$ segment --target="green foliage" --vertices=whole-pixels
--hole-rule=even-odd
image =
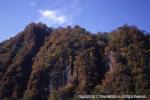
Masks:
[[[150,80],[149,74],[150,70],[148,61],[150,61],[149,50],[150,50],[149,45],[150,42],[148,37],[141,31],[134,26],[130,26],[124,25],[126,26],[121,27],[114,31],[110,33],[109,38],[109,44],[107,48],[109,48],[107,52],[113,52],[112,58],[117,60],[116,61],[114,65],[113,63],[113,68],[109,71],[106,73],[105,78],[101,84],[95,88],[93,93],[99,92],[97,93],[114,94],[128,94],[145,95],[149,96],[150,92],[150,88],[149,87],[150,83],[149,79]],[[108,62],[111,64],[112,64],[112,62]]]
[[[12,99],[37,100],[44,100],[51,99],[57,100],[77,99],[76,97],[80,94],[137,94],[141,94],[150,95],[150,66],[150,47],[150,35],[146,34],[134,26],[125,25],[109,33],[102,33],[92,34],[79,26],[78,25],[74,27],[69,26],[65,28],[49,28],[45,25],[40,23],[39,24],[31,23],[20,33],[16,36],[0,44],[0,99]]]
[[[70,85],[66,85],[62,90],[61,88],[60,94],[60,98],[65,99],[70,99],[74,96],[75,92],[75,85],[71,84]]]
[[[59,100],[59,94],[57,90],[52,90],[49,97],[49,100]]]

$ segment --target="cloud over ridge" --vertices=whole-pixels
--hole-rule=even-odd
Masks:
[[[67,19],[66,20],[67,16],[64,15],[59,13],[59,12],[51,10],[39,10],[40,16],[40,20],[43,21],[49,21],[54,23],[63,24],[65,23]]]

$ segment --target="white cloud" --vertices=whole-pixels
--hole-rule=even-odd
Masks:
[[[68,2],[65,0],[64,0],[63,4],[64,4],[62,7],[62,2],[59,4],[57,4],[57,8],[56,9],[52,8],[54,9],[50,9],[38,10],[39,14],[38,22],[39,21],[45,23],[48,25],[55,25],[59,26],[70,25],[73,23],[73,19],[79,14],[81,6],[80,8],[80,1],[78,0],[71,0]]]
[[[67,22],[67,16],[64,15],[59,13],[58,11],[48,10],[39,10],[40,16],[40,20],[43,21],[48,21],[52,23],[52,21],[54,25],[54,23],[59,24],[65,24],[63,23]]]

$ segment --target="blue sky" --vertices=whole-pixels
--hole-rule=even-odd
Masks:
[[[135,25],[139,27],[139,28],[148,32],[150,32],[150,0],[1,0],[0,3],[0,41],[2,41],[16,35],[19,32],[23,30],[26,25],[32,22],[40,22],[38,21],[45,23],[49,26],[56,27],[60,26],[73,25],[79,25],[83,27],[92,32],[96,32],[99,31],[103,32],[107,32],[111,31],[120,26],[126,23],[130,25]]]

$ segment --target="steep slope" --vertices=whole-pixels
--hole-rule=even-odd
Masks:
[[[119,28],[109,33],[102,33],[92,34],[84,29],[78,26],[73,27],[69,26],[64,28],[49,28],[45,25],[40,23],[36,24],[35,23],[31,23],[20,33],[16,36],[0,44],[0,99],[13,100],[17,100],[21,99],[26,100],[68,100],[78,98],[78,95],[89,94],[121,94],[119,95],[125,94],[129,95],[130,94],[144,95],[149,96],[150,92],[150,65],[149,61],[150,57],[150,35],[142,31],[135,27],[126,25]]]
[[[42,24],[35,25],[37,24],[32,23],[26,27],[24,31],[20,33],[15,37],[11,38],[10,40],[6,41],[2,44],[0,55],[0,69],[1,67],[0,74],[0,96],[1,98],[5,97],[12,98],[21,98],[25,89],[26,89],[27,81],[30,75],[32,66],[32,58],[34,58],[34,57],[39,50],[39,49],[43,44],[45,37],[49,35],[49,29],[48,32]]]
[[[150,96],[150,86],[149,88],[150,82],[150,40],[150,34],[144,35],[142,31],[133,26],[129,27],[125,25],[126,26],[121,27],[114,31],[110,33],[110,37],[111,37],[108,47],[105,47],[110,50],[106,50],[108,57],[108,62],[110,67],[110,71],[107,72],[104,79],[102,84],[97,86],[95,89],[95,93],[109,94],[132,95],[132,94],[137,95],[145,95]]]
[[[54,30],[37,55],[35,61],[33,65],[33,71],[30,77],[28,88],[26,92],[25,97],[29,97],[35,99],[39,99],[46,100],[50,94],[56,91],[63,94],[61,98],[67,98],[74,94],[74,92],[78,94],[89,94],[90,92],[100,81],[103,78],[105,70],[104,69],[104,65],[101,59],[102,59],[102,55],[104,50],[103,46],[99,45],[97,40],[95,39],[96,37],[91,35],[83,29],[78,26],[77,26],[73,28],[63,28]]]

